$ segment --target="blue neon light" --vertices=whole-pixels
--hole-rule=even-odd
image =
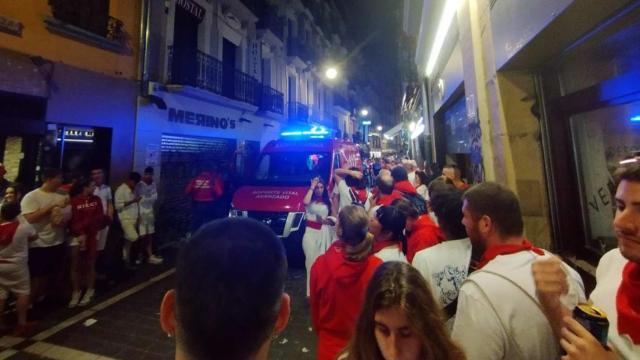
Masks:
[[[632,116],[630,119],[631,122],[640,122],[640,115],[635,115],[637,116]]]
[[[323,127],[318,126],[314,126],[308,130],[302,130],[290,131],[282,132],[280,135],[284,137],[293,136],[307,136],[311,138],[321,138],[325,136],[323,135],[327,135],[330,133]]]

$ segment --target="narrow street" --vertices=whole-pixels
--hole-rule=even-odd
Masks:
[[[148,359],[169,360],[174,358],[174,339],[168,338],[162,331],[159,325],[159,306],[164,293],[173,286],[175,269],[170,264],[159,268],[146,265],[129,281],[99,296],[92,307],[73,309],[61,308],[46,316],[46,320],[40,325],[36,334],[29,339],[6,336],[0,338],[0,359],[57,359],[61,360],[86,359]],[[290,269],[286,290],[292,296],[292,311],[291,318],[286,330],[273,344],[269,359],[313,359],[315,355],[315,336],[312,331],[308,305],[305,299],[305,271],[300,269]]]

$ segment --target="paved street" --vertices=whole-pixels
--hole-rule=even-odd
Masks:
[[[169,265],[154,267],[147,265],[138,272],[133,278],[98,297],[93,307],[75,310],[62,308],[47,315],[40,324],[39,330],[32,338],[26,339],[7,336],[0,339],[0,359],[63,359],[67,360],[80,359],[173,359],[174,354],[173,339],[168,338],[160,329],[158,308],[164,292],[173,286],[175,270]],[[293,268],[288,275],[287,290],[292,296],[293,306],[291,320],[285,332],[277,339],[272,347],[270,359],[313,359],[315,352],[315,337],[311,330],[308,304],[305,298],[305,271]]]

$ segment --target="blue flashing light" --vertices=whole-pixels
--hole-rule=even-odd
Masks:
[[[637,116],[632,116],[630,119],[631,122],[640,122],[640,115],[635,115]]]
[[[284,137],[301,137],[320,138],[324,138],[324,135],[328,135],[330,133],[324,127],[318,126],[314,126],[308,130],[304,130],[286,131],[279,134]]]

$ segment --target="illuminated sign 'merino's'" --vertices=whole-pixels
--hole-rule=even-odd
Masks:
[[[169,108],[169,116],[168,118],[169,122],[181,123],[211,128],[228,129],[236,129],[236,120],[232,119],[214,116],[182,110],[178,110],[173,108]]]

